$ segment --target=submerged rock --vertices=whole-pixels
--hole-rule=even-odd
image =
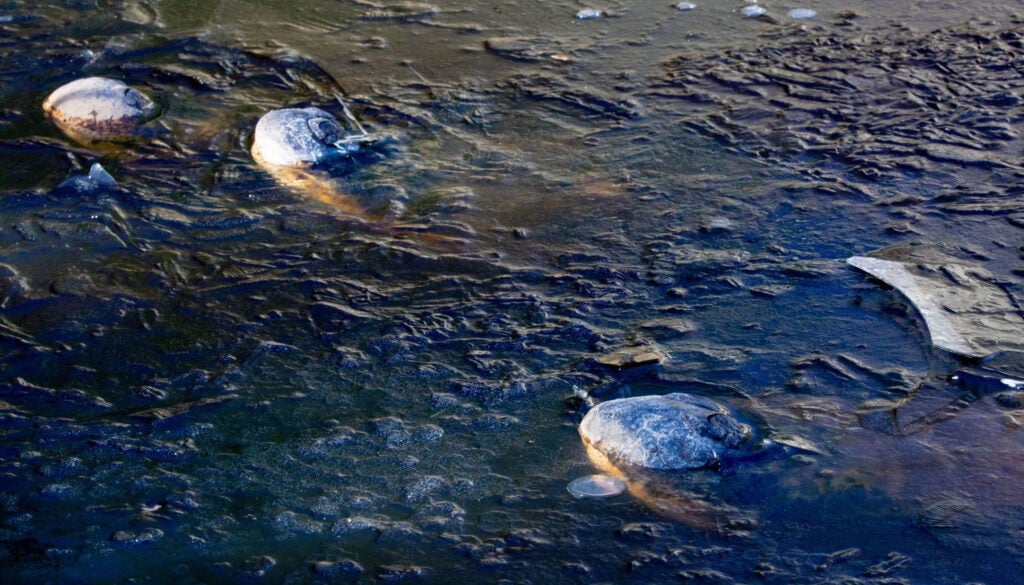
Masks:
[[[584,418],[579,429],[591,460],[608,478],[621,480],[631,494],[657,513],[700,529],[738,535],[747,533],[757,522],[753,517],[731,506],[710,501],[705,494],[696,494],[680,488],[666,471],[713,467],[731,459],[741,460],[750,455],[755,444],[751,428],[737,420],[727,408],[707,398],[680,393],[661,396],[647,396],[613,400],[597,405]],[[586,482],[575,487],[601,489],[601,485]]]
[[[43,112],[52,119],[59,128],[74,139],[84,141],[105,141],[120,140],[139,135],[139,126],[157,113],[157,104],[146,95],[120,81],[98,77],[90,77],[71,82],[55,90],[42,104]]]
[[[253,158],[280,182],[312,198],[328,204],[346,213],[363,217],[367,211],[352,200],[322,166],[346,158],[358,152],[363,144],[378,142],[382,136],[367,134],[346,108],[346,115],[358,128],[360,132],[349,135],[334,116],[318,107],[276,109],[262,116],[256,125],[252,149]]]
[[[753,433],[749,426],[738,421],[727,408],[707,398],[681,393],[674,393],[662,396],[647,396],[618,399],[599,404],[584,417],[579,429],[585,443],[597,450],[613,462],[661,470],[708,468],[751,446]]]
[[[933,245],[910,245],[889,246],[866,255],[848,258],[848,263],[899,290],[923,316],[933,346],[963,356],[979,358],[1003,350],[1024,350],[1024,320],[1006,292],[996,284],[993,276],[981,267],[946,254]]]

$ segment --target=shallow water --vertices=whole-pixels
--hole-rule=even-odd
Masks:
[[[770,583],[1012,583],[1024,564],[1023,412],[963,391],[949,377],[964,363],[930,347],[920,319],[904,299],[845,266],[845,258],[891,244],[916,240],[942,243],[997,275],[1015,300],[1021,296],[1021,139],[1024,40],[1019,1],[977,6],[930,2],[766,4],[769,18],[747,19],[728,3],[679,12],[671,3],[607,3],[607,18],[577,20],[578,2],[176,2],[6,2],[0,6],[0,148],[9,161],[0,177],[0,344],[0,570],[6,582],[551,582],[763,581]],[[744,412],[764,436],[796,435],[821,450],[713,471],[636,477],[648,494],[716,512],[691,522],[663,516],[627,493],[610,499],[574,499],[566,484],[596,472],[577,433],[580,394],[595,399],[676,391],[700,393]],[[362,123],[393,138],[334,171],[337,207],[274,179],[246,152],[256,119],[269,108],[313,105],[341,114],[333,92],[340,90]],[[136,145],[76,145],[43,118],[38,106],[53,88],[85,74],[120,78],[158,99],[164,111]],[[122,188],[90,195],[54,190],[62,179],[101,161]],[[598,363],[600,357],[633,345],[657,350],[663,363],[619,370]],[[814,20],[787,19],[794,8],[816,9]]]

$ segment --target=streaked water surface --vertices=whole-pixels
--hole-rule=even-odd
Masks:
[[[683,12],[669,2],[391,2],[307,0],[11,1],[0,3],[0,276],[0,574],[4,583],[414,582],[1013,583],[1024,567],[1024,409],[961,389],[950,377],[965,362],[930,348],[922,320],[901,296],[845,266],[845,258],[898,242],[929,241],[989,269],[1015,301],[1022,295],[1022,149],[1024,33],[1020,2],[764,2],[766,17],[745,18],[741,2],[708,2]],[[691,391],[731,405],[769,437],[793,436],[814,449],[686,474],[634,474],[630,480],[651,498],[574,499],[565,486],[595,472],[576,431],[586,400]],[[383,143],[332,169],[329,193],[282,182],[257,166],[247,151],[256,119],[271,108],[313,105],[342,116],[337,94]],[[82,145],[65,137],[40,113],[42,99],[62,84],[88,74],[119,78],[159,100],[162,112],[135,144]],[[57,187],[97,161],[121,187],[87,194]],[[600,363],[602,356],[637,346],[663,356],[660,364],[618,370]],[[691,503],[692,518],[658,515],[658,498]],[[574,19],[583,7],[606,10],[603,18]],[[786,17],[796,7],[818,11],[809,21]]]

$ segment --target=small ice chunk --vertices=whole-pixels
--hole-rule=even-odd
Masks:
[[[767,10],[761,6],[753,4],[740,9],[743,15],[750,18],[754,18],[762,16],[766,14]]]
[[[567,489],[574,497],[581,498],[601,498],[614,496],[623,493],[626,489],[626,484],[621,480],[613,476],[601,474],[596,474],[577,478],[568,484]]]
[[[86,178],[99,187],[103,187],[110,188],[117,187],[117,181],[103,168],[101,164],[97,162],[92,165]]]
[[[604,10],[589,8],[587,9],[583,9],[576,13],[575,17],[581,20],[599,18],[605,16]]]
[[[817,12],[812,9],[793,9],[788,12],[788,15],[790,18],[803,20],[806,19],[811,19],[817,17]]]
[[[696,4],[689,2],[679,2],[676,6],[677,9],[683,11],[687,11],[695,9],[697,6]]]
[[[74,175],[70,176],[58,185],[57,191],[80,193],[90,193],[110,189],[116,189],[118,185],[114,178],[98,163],[94,163],[87,174],[83,175]]]

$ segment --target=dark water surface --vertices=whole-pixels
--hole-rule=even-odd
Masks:
[[[920,318],[902,297],[844,266],[845,258],[893,243],[936,242],[997,274],[1014,299],[1022,297],[1024,22],[1012,16],[1022,2],[767,3],[769,18],[746,19],[732,2],[680,12],[667,2],[609,2],[607,18],[579,21],[575,2],[88,1],[0,2],[0,263],[0,574],[4,583],[399,582],[1015,583],[1024,568],[1024,411],[965,393],[949,379],[962,362],[930,347]],[[742,411],[768,436],[795,435],[820,450],[713,471],[634,478],[717,511],[714,524],[661,517],[638,499],[576,500],[565,491],[569,480],[595,472],[578,436],[579,400],[679,391],[706,395]],[[257,118],[270,108],[312,104],[340,115],[335,90],[371,130],[391,132],[392,141],[333,171],[343,211],[276,180],[251,161],[247,143]],[[39,104],[57,86],[87,74],[119,78],[157,98],[163,110],[144,140],[128,145],[76,145],[43,118]],[[54,188],[98,160],[117,178],[121,189],[88,194]],[[661,365],[615,371],[596,359],[635,345],[663,354]],[[787,10],[814,7],[818,18],[795,22]]]

